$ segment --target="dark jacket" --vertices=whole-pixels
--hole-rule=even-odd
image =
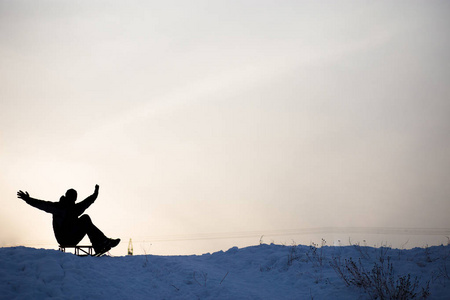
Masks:
[[[26,202],[30,205],[53,215],[53,227],[55,236],[58,242],[62,243],[64,241],[64,237],[71,234],[76,226],[77,221],[79,216],[92,204],[93,204],[97,197],[99,193],[95,193],[78,203],[67,202],[63,196],[59,202],[54,202],[46,201],[35,199],[30,197]]]

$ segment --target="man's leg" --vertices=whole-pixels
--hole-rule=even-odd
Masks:
[[[81,226],[80,226],[88,236],[97,255],[98,254],[105,253],[120,243],[120,239],[111,239],[106,237],[92,222],[88,215],[82,215],[78,220]]]
[[[87,215],[83,215],[78,219],[78,223],[79,225],[81,230],[85,232],[88,236],[90,240],[95,251],[98,252],[102,250],[103,245],[108,239],[92,222],[91,218]]]

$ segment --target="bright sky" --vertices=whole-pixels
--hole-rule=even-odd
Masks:
[[[122,238],[120,254],[124,254],[129,239],[133,238],[135,251],[168,254],[201,253],[226,249],[233,246],[258,244],[261,234],[265,242],[301,242],[306,236],[276,236],[312,228],[370,227],[421,228],[450,228],[450,1],[58,1],[0,1],[0,237],[0,245],[21,245],[56,248],[49,215],[31,207],[15,196],[18,189],[25,190],[34,198],[55,201],[70,188],[76,188],[80,200],[93,193],[95,184],[100,184],[100,196],[87,212],[107,236]]]

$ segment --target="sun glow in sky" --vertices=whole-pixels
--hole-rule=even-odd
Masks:
[[[0,246],[21,245],[55,248],[50,215],[32,208],[15,196],[18,189],[25,190],[34,198],[55,201],[69,188],[76,188],[80,200],[93,193],[95,184],[100,184],[100,196],[87,212],[107,236],[123,238],[119,254],[125,254],[128,238],[134,238],[136,251],[167,254],[200,253],[259,243],[260,235],[267,235],[265,242],[309,241],[309,237],[288,234],[306,228],[450,228],[450,15],[450,4],[446,1],[103,1],[0,1],[0,203]],[[429,242],[417,240],[419,246]]]

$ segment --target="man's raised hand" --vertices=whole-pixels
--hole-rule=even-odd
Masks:
[[[24,192],[20,190],[17,193],[18,198],[22,199],[26,201],[29,200],[30,196],[29,196],[28,192]]]

